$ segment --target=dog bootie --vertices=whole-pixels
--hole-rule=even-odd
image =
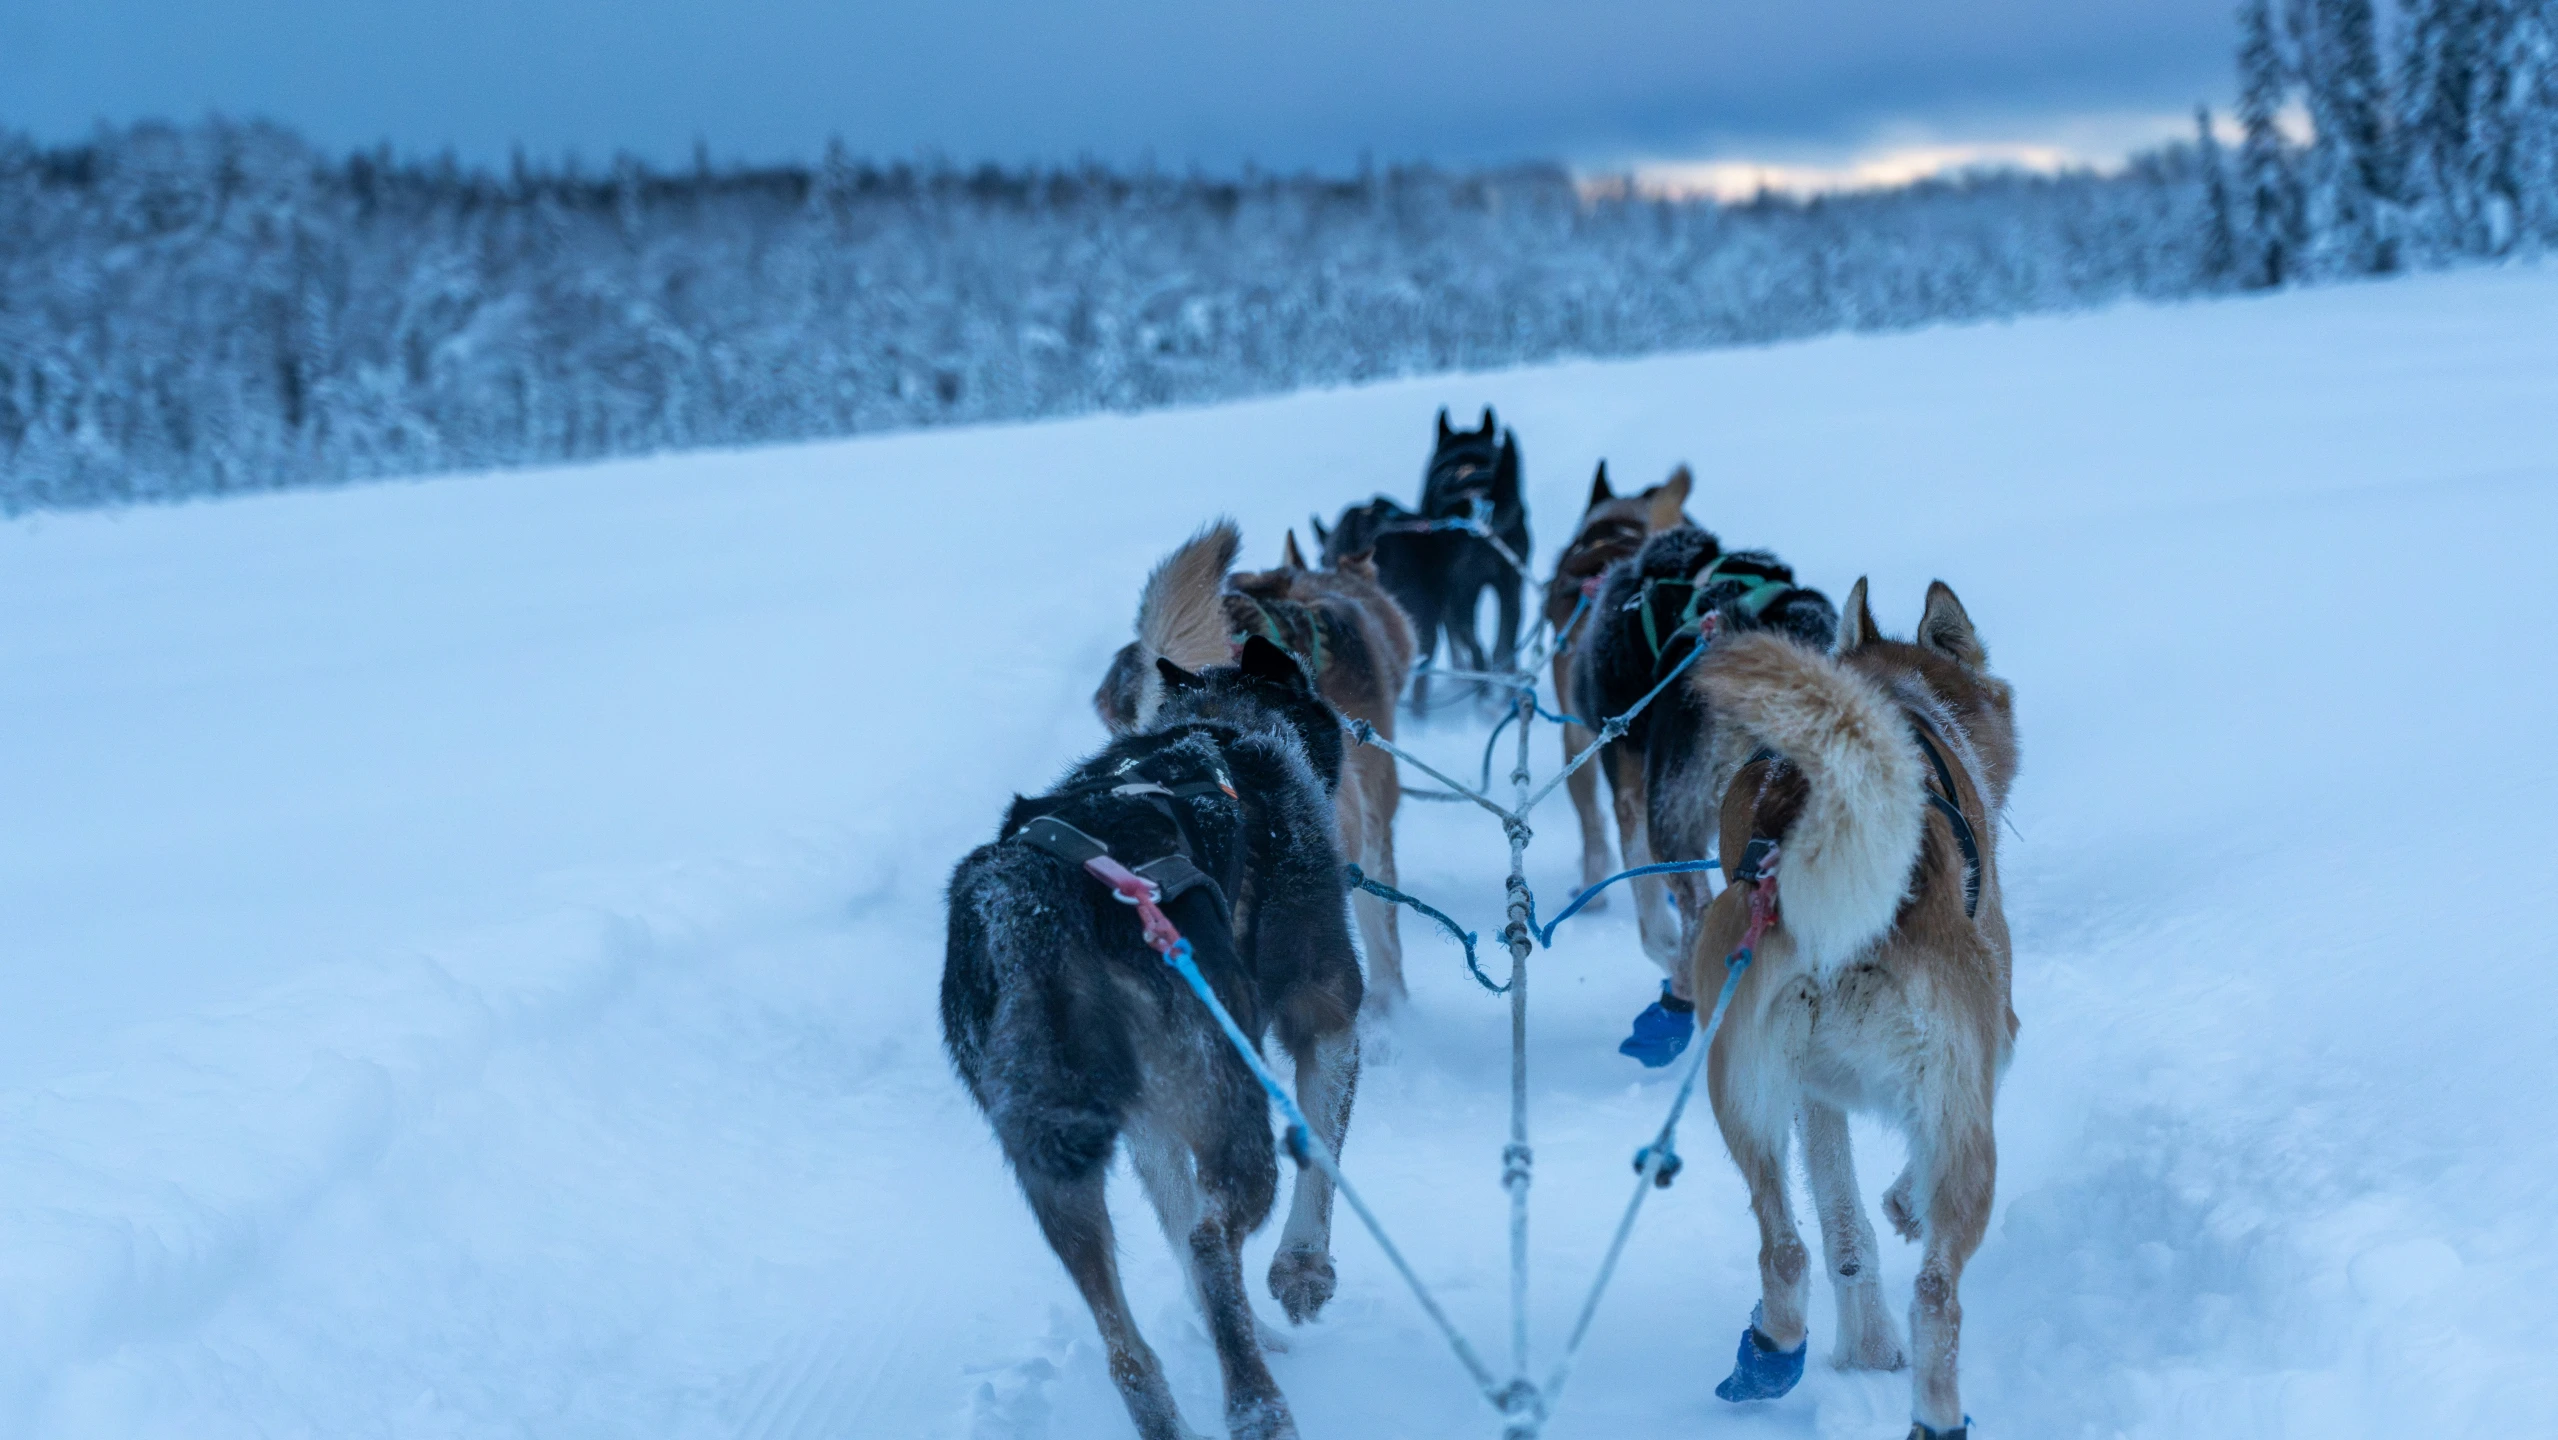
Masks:
[[[1789,1351],[1780,1349],[1760,1331],[1761,1307],[1754,1305],[1751,1322],[1740,1340],[1734,1372],[1716,1387],[1715,1395],[1731,1403],[1775,1399],[1789,1393],[1801,1380],[1808,1351],[1808,1336]],[[1961,1432],[1948,1432],[1948,1440],[1960,1440]]]
[[[1693,1003],[1677,999],[1665,980],[1660,998],[1635,1017],[1631,1035],[1619,1045],[1619,1053],[1636,1059],[1649,1069],[1667,1066],[1683,1052],[1694,1034],[1696,1008]]]
[[[1949,1429],[1938,1430],[1914,1420],[1908,1440],[1968,1440],[1969,1415],[1965,1415],[1961,1425]]]

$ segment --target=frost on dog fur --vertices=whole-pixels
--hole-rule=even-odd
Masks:
[[[1772,747],[1804,772],[1809,793],[1804,811],[1784,838],[1782,923],[1808,967],[1825,972],[1845,964],[1888,932],[1905,898],[1922,838],[1924,766],[1898,707],[1871,681],[1834,659],[1788,639],[1765,633],[1737,635],[1714,647],[1690,681],[1709,706],[1752,741]]]

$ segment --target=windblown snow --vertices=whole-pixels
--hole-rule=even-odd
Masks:
[[[1253,564],[1310,511],[1416,486],[1434,408],[1495,406],[1522,437],[1543,553],[1563,539],[1597,458],[1637,483],[1694,462],[1697,517],[1732,542],[1773,547],[1835,596],[1867,573],[1886,628],[1907,632],[1931,577],[1955,584],[2018,692],[2025,761],[2004,853],[2024,1032],[2001,1099],[1999,1213],[1965,1287],[1965,1397],[1985,1436],[2519,1436],[2556,1414],[2558,926],[2553,926],[2558,504],[2558,272],[2521,268],[2216,303],[1383,385],[1214,408],[9,522],[0,538],[0,1434],[33,1437],[1121,1437],[1128,1429],[1089,1322],[940,1054],[934,1008],[949,865],[1101,733],[1086,703],[1153,561],[1216,512],[1240,518]],[[1553,1436],[1901,1436],[1907,1381],[1823,1368],[1781,1403],[1733,1408],[1710,1397],[1755,1292],[1755,1227],[1701,1112],[1684,1178],[1650,1205]],[[1372,1049],[1344,1162],[1478,1344],[1501,1352],[1506,1016],[1426,925],[1405,926],[1415,1005]],[[1533,961],[1534,1333],[1552,1356],[1669,1091],[1612,1048],[1656,981],[1620,903]],[[1340,1299],[1273,1364],[1308,1436],[1489,1436],[1495,1426],[1366,1237],[1342,1217]],[[1116,1191],[1136,1307],[1195,1426],[1217,1420],[1215,1363],[1132,1183]],[[1410,804],[1401,833],[1405,886],[1495,930],[1506,849],[1482,815]],[[1539,815],[1530,878],[1555,898],[1577,878],[1572,813],[1559,795]],[[1454,717],[1415,732],[1427,751],[1471,767],[1483,727]],[[1896,1141],[1858,1130],[1870,1196],[1898,1170]],[[1914,1253],[1887,1239],[1887,1284],[1905,1302]]]

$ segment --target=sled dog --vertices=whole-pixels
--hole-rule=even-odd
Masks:
[[[1104,1178],[1121,1139],[1183,1267],[1221,1362],[1228,1431],[1251,1440],[1295,1436],[1294,1421],[1263,1359],[1242,1273],[1242,1241],[1268,1218],[1279,1179],[1267,1098],[1200,1000],[1143,939],[1137,914],[1087,873],[1077,857],[1104,853],[1161,886],[1163,911],[1194,948],[1197,966],[1255,1044],[1272,1028],[1296,1065],[1296,1096],[1321,1141],[1339,1151],[1353,1103],[1359,1059],[1355,1019],[1363,987],[1348,933],[1329,794],[1341,766],[1343,736],[1297,660],[1255,635],[1234,664],[1197,671],[1156,659],[1145,719],[1035,799],[1015,799],[997,840],[968,854],[952,876],[941,1008],[948,1053],[992,1128],[1040,1227],[1092,1311],[1108,1353],[1108,1367],[1144,1440],[1187,1437],[1158,1359],[1135,1327],[1119,1278]],[[1329,1183],[1314,1166],[1301,1166],[1268,1286],[1293,1322],[1313,1317],[1334,1293]]]
[[[1996,1172],[1992,1103],[2017,1031],[1995,838],[2018,760],[2011,687],[1989,671],[1985,647],[1952,589],[1933,583],[1913,642],[1879,633],[1860,579],[1829,655],[1786,634],[1743,635],[1718,642],[1692,673],[1689,689],[1718,717],[1696,756],[1699,783],[1681,792],[1688,806],[1713,813],[1723,856],[1743,855],[1755,839],[1776,841],[1775,925],[1761,940],[1707,1061],[1712,1107],[1731,1155],[1747,1180],[1760,1230],[1761,1299],[1726,1398],[1765,1398],[1792,1382],[1751,1390],[1744,1377],[1801,1365],[1809,1265],[1787,1196],[1789,1138],[1799,1127],[1840,1323],[1834,1360],[1843,1367],[1899,1369],[1905,1353],[1878,1286],[1874,1233],[1860,1203],[1845,1116],[1853,1109],[1879,1114],[1905,1130],[1911,1162],[1883,1199],[1894,1229],[1925,1246],[1910,1308],[1915,1440],[1966,1433],[1957,1382],[1961,1273],[1985,1234]],[[1696,995],[1713,994],[1748,923],[1748,885],[1733,884],[1702,917],[1690,958]]]
[[[1587,624],[1591,631],[1575,651],[1573,699],[1588,709],[1574,712],[1596,720],[1625,713],[1685,659],[1710,624],[1717,644],[1755,630],[1775,630],[1824,649],[1835,635],[1836,611],[1823,593],[1797,584],[1792,569],[1764,550],[1725,551],[1713,533],[1685,523],[1650,536],[1636,555],[1608,567]],[[1595,760],[1612,796],[1624,864],[1631,867],[1664,861],[1702,859],[1713,853],[1713,824],[1695,797],[1712,793],[1692,771],[1714,725],[1710,709],[1692,685],[1671,684]],[[1701,874],[1688,873],[1630,881],[1644,950],[1682,987],[1685,931],[1713,893]]]
[[[1523,606],[1524,577],[1484,538],[1464,531],[1411,532],[1412,522],[1469,519],[1482,501],[1489,506],[1489,529],[1524,562],[1531,547],[1516,434],[1502,430],[1488,406],[1476,430],[1453,430],[1444,408],[1438,413],[1435,445],[1426,469],[1418,513],[1382,496],[1346,511],[1332,531],[1317,523],[1315,533],[1328,558],[1373,549],[1382,582],[1409,615],[1423,665],[1433,661],[1443,632],[1455,667],[1479,671],[1508,671],[1515,663]],[[1476,604],[1485,588],[1493,590],[1498,608],[1497,630],[1488,651],[1476,632]],[[1413,693],[1416,707],[1427,708],[1427,671]]]
[[[1545,587],[1544,612],[1550,631],[1563,637],[1552,658],[1553,681],[1560,711],[1568,716],[1604,722],[1607,713],[1584,709],[1575,688],[1580,650],[1601,626],[1594,612],[1603,575],[1609,566],[1636,553],[1650,534],[1688,523],[1682,510],[1693,486],[1690,471],[1683,464],[1663,483],[1623,497],[1611,490],[1604,460],[1598,466],[1585,513]],[[1611,874],[1610,848],[1598,799],[1597,761],[1571,773],[1566,783],[1578,818],[1582,845],[1582,883],[1586,888]],[[1562,729],[1563,758],[1567,764],[1595,739],[1595,732],[1568,719]],[[1604,894],[1587,906],[1593,911],[1604,907]]]
[[[1414,644],[1408,620],[1380,584],[1376,566],[1365,552],[1334,556],[1320,569],[1309,568],[1292,532],[1286,540],[1281,567],[1269,571],[1229,573],[1241,540],[1231,524],[1219,523],[1169,557],[1148,582],[1136,639],[1120,650],[1094,699],[1096,710],[1115,735],[1137,729],[1154,657],[1193,668],[1226,662],[1246,637],[1257,634],[1291,652],[1312,675],[1319,693],[1342,714],[1366,721],[1391,740],[1397,703],[1411,671]],[[1337,842],[1342,854],[1385,885],[1396,884],[1393,829],[1402,791],[1393,758],[1363,745],[1346,754],[1334,798]],[[1351,897],[1367,961],[1367,1002],[1382,1015],[1406,996],[1396,909],[1389,903],[1361,890]]]

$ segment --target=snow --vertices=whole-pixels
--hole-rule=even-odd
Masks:
[[[2024,1032],[2002,1099],[2000,1210],[1966,1285],[1965,1400],[1987,1436],[2515,1436],[2550,1423],[2558,1049],[2549,633],[2558,616],[2558,471],[2545,409],[2558,377],[2558,272],[2517,268],[2237,301],[1381,385],[1230,406],[9,522],[0,537],[0,885],[0,1434],[35,1437],[1086,1437],[1128,1433],[1086,1318],[938,1051],[941,880],[1014,789],[1034,789],[1099,737],[1086,702],[1152,559],[1217,509],[1241,518],[1256,562],[1309,510],[1415,484],[1434,407],[1495,404],[1523,436],[1539,538],[1552,553],[1601,454],[1622,481],[1698,464],[1697,516],[1733,540],[1773,546],[1834,593],[1870,573],[1886,627],[1907,629],[1929,577],[1954,582],[2019,691],[2026,757],[2006,852]],[[1679,1185],[1653,1198],[1552,1435],[1900,1436],[1907,1382],[1813,1367],[1793,1397],[1739,1409],[1711,1399],[1756,1285],[1743,1190],[1699,1118]],[[1479,1345],[1501,1349],[1505,1016],[1426,926],[1406,927],[1416,1004],[1371,1056],[1345,1163]],[[1655,981],[1623,906],[1574,924],[1532,973],[1538,1351],[1558,1344],[1669,1094],[1612,1049]],[[1307,1435],[1488,1436],[1494,1426],[1367,1239],[1342,1217],[1340,1299],[1274,1365]],[[1195,1426],[1215,1424],[1215,1363],[1132,1185],[1117,1191],[1134,1300]],[[1414,804],[1401,835],[1405,886],[1492,930],[1505,849],[1483,816]],[[1565,893],[1578,851],[1559,796],[1530,859],[1543,894]],[[1480,726],[1448,720],[1417,743],[1471,765]],[[1869,1195],[1898,1169],[1895,1141],[1858,1130]],[[1913,1252],[1887,1240],[1886,1283],[1906,1296]]]

